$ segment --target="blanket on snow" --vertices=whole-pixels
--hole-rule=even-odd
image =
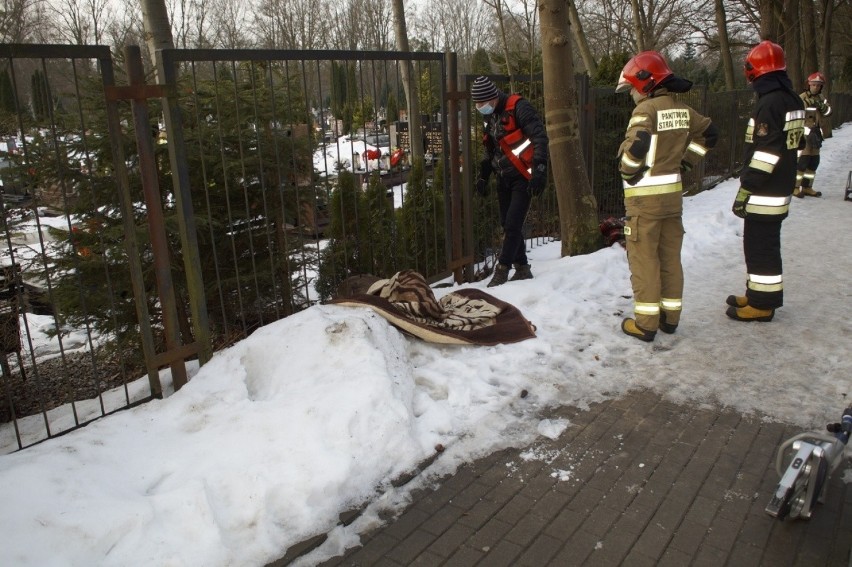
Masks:
[[[447,294],[438,300],[423,276],[414,270],[404,270],[387,279],[377,281],[364,293],[333,300],[333,304],[353,306],[368,306],[401,330],[430,342],[445,344],[466,344],[489,345],[517,342],[535,337],[535,327],[521,313],[517,308],[480,290],[472,288],[456,290]]]

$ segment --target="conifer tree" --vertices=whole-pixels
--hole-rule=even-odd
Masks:
[[[409,174],[403,205],[398,211],[400,240],[404,247],[402,259],[404,268],[414,269],[427,277],[436,274],[445,267],[446,242],[444,224],[443,177],[440,160],[431,181],[425,177],[423,160],[416,158]]]

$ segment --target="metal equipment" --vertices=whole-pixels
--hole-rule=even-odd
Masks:
[[[852,456],[852,452],[847,453],[847,443],[852,432],[852,405],[844,410],[841,423],[827,424],[827,433],[817,432],[801,433],[787,440],[779,447],[776,458],[776,469],[781,479],[770,502],[765,509],[768,514],[780,520],[801,518],[809,519],[817,502],[824,503],[828,479],[844,458]],[[792,457],[786,469],[782,468],[788,448],[792,448]]]

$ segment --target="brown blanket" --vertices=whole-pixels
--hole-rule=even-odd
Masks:
[[[355,306],[369,306],[394,325],[404,331],[429,342],[445,344],[467,344],[490,345],[516,342],[535,337],[535,328],[521,313],[517,308],[480,290],[471,288],[454,291],[437,300],[430,287],[421,274],[412,270],[404,270],[387,279],[376,281],[367,292],[333,300],[333,304]]]

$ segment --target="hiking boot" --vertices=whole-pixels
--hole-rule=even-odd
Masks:
[[[647,331],[637,326],[635,320],[632,318],[626,318],[622,321],[621,328],[624,333],[645,342],[650,342],[654,340],[657,331]]]
[[[668,334],[674,334],[679,324],[671,324],[667,323],[666,318],[666,312],[661,309],[660,314],[659,330]]]
[[[741,296],[729,295],[726,299],[726,304],[730,306],[740,308],[748,306],[748,298],[745,296]]]
[[[816,191],[811,187],[802,187],[802,192],[804,195],[817,197],[821,197],[822,193],[818,191]]]
[[[749,322],[749,321],[770,322],[774,316],[774,309],[758,309],[746,304],[746,306],[738,308],[733,306],[729,307],[726,312],[727,316],[735,320]]]
[[[521,280],[532,279],[533,275],[531,272],[530,265],[526,265],[514,264],[515,272],[509,280],[510,281],[516,281]]]
[[[800,187],[796,187],[793,192],[792,195],[798,198],[802,199],[804,198],[804,194],[801,188]]]
[[[487,287],[493,287],[501,285],[507,282],[508,278],[509,266],[499,263],[497,263],[495,267],[493,277],[487,285]]]

